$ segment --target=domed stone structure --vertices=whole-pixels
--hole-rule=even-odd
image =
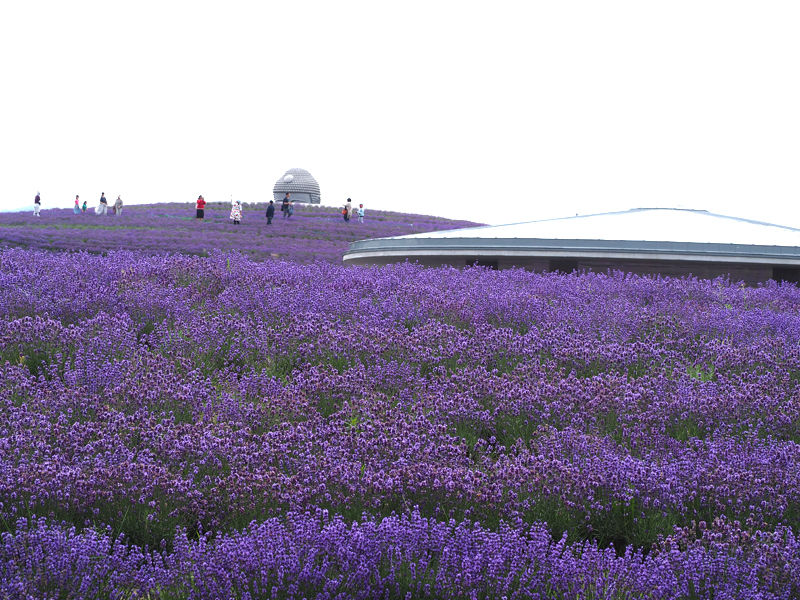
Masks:
[[[318,183],[308,171],[300,168],[291,168],[276,182],[273,190],[274,202],[281,202],[288,191],[291,195],[290,199],[294,202],[298,202],[314,204],[320,204],[321,200],[320,188]]]

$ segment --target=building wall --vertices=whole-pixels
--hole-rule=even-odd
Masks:
[[[775,267],[771,265],[674,261],[616,260],[525,257],[479,257],[439,256],[409,258],[409,262],[416,262],[427,267],[447,266],[461,268],[467,265],[476,265],[497,269],[522,268],[534,272],[557,271],[569,273],[574,270],[604,273],[611,271],[620,271],[641,275],[660,275],[666,277],[679,277],[692,276],[704,279],[712,279],[720,276],[729,277],[734,281],[742,281],[748,285],[754,285],[774,279],[800,283],[800,269],[788,267]],[[376,257],[345,263],[356,264],[384,265],[406,261],[395,257]]]
[[[293,202],[297,202],[313,204],[320,204],[320,196],[307,194],[308,193],[295,192],[291,192],[290,200]],[[281,203],[286,193],[273,193],[275,203]]]
[[[765,282],[773,277],[773,269],[771,265],[754,265],[750,264],[691,262],[677,261],[673,262],[665,261],[621,261],[577,260],[577,269],[596,272],[619,271],[641,275],[660,275],[666,277],[684,277],[689,275],[703,279],[713,279],[717,277],[729,277],[734,281],[742,281],[749,285],[754,285],[760,282]]]
[[[692,276],[704,279],[713,279],[717,277],[729,277],[735,281],[742,281],[749,286],[765,282],[773,277],[773,269],[772,265],[674,261],[614,260],[580,259],[558,258],[549,260],[539,259],[513,260],[501,261],[498,268],[508,268],[516,266],[536,271],[559,271],[569,273],[574,270],[601,273],[617,271],[639,275],[660,275],[664,277],[681,277]],[[786,273],[782,279],[791,280],[790,274]],[[547,262],[547,266],[542,265]]]

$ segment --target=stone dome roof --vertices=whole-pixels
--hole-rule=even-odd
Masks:
[[[299,168],[290,168],[275,184],[273,190],[273,194],[298,193],[304,193],[315,196],[321,196],[319,185],[312,175],[306,170]],[[286,181],[289,175],[291,179]]]

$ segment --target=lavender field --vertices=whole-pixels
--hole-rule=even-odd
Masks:
[[[341,257],[350,242],[361,239],[392,236],[473,226],[477,223],[450,220],[436,217],[368,210],[363,224],[354,219],[347,223],[343,221],[339,208],[296,204],[294,214],[285,220],[277,205],[273,223],[268,228],[265,217],[266,203],[244,204],[242,223],[236,227],[230,219],[230,204],[217,202],[207,204],[204,221],[196,220],[194,203],[171,203],[125,206],[120,216],[113,215],[99,216],[90,209],[86,214],[74,215],[72,209],[45,209],[37,219],[30,212],[0,213],[0,248],[17,247],[53,250],[81,250],[91,253],[101,253],[113,250],[138,250],[152,254],[180,253],[205,256],[216,250],[236,250],[254,260],[288,259],[297,262],[327,261],[341,264]]]
[[[118,251],[99,254],[0,249],[0,527],[1,598],[564,598],[797,598],[800,590],[800,294],[792,284],[748,288],[729,281],[672,280],[611,274],[559,275],[482,269],[426,269],[408,264],[375,269],[308,261],[312,255],[334,256],[332,232],[286,252],[300,261],[253,260],[246,250],[195,256]],[[186,224],[183,253],[209,248]],[[110,238],[96,237],[91,251],[110,249]],[[136,234],[114,233],[140,249]],[[135,217],[148,224],[160,216]]]

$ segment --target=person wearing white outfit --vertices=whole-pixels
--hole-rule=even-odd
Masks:
[[[242,214],[241,203],[238,201],[232,201],[232,207],[231,211],[230,218],[235,225],[239,225],[242,218]]]
[[[33,215],[39,217],[40,217],[41,201],[40,196],[40,192],[37,192],[34,203],[34,210]]]

